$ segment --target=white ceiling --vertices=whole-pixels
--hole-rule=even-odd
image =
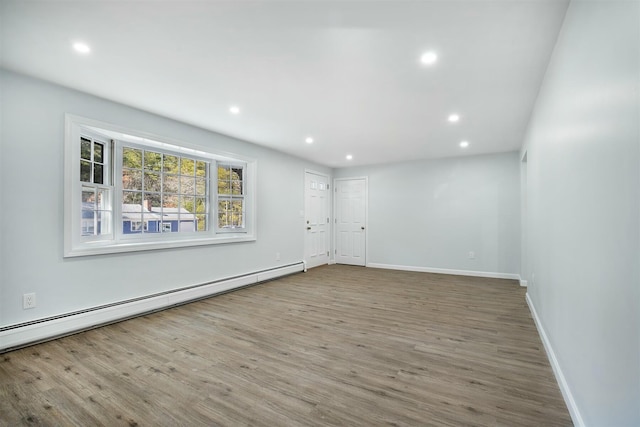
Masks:
[[[333,167],[518,150],[569,0],[423,1],[109,1],[105,0],[59,1],[2,0],[1,66],[215,131],[272,148]],[[419,63],[422,52],[436,50],[439,62],[429,67]],[[71,48],[74,41],[85,41],[93,52],[81,56]],[[457,124],[448,123],[447,116],[456,111],[462,118]],[[239,115],[229,114],[231,104],[242,108]],[[457,146],[463,138],[471,144],[466,150]],[[310,145],[303,141],[309,135],[316,141]],[[345,154],[353,154],[353,161],[345,160]]]

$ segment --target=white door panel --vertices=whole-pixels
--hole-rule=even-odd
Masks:
[[[308,268],[328,263],[329,259],[328,248],[329,224],[328,219],[328,205],[329,201],[328,192],[328,177],[309,172],[305,172],[305,259]]]
[[[366,178],[359,178],[358,179],[336,180],[336,210],[337,214],[336,223],[337,228],[336,233],[337,236],[336,241],[337,246],[336,251],[336,263],[357,265],[366,266]]]

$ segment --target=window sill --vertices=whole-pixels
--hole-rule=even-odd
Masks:
[[[88,243],[84,243],[81,247],[65,249],[64,257],[67,258],[98,255],[134,252],[189,247],[246,242],[256,241],[255,235],[230,235],[225,235],[207,238],[154,241],[139,242],[141,241],[112,243],[112,241],[99,241]]]

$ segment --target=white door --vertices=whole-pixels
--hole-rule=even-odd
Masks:
[[[365,178],[336,180],[336,203],[336,263],[364,266],[366,263],[366,205],[367,183]]]
[[[305,260],[308,268],[329,263],[329,193],[328,176],[307,172],[305,174]]]

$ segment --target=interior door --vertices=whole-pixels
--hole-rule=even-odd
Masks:
[[[305,176],[305,259],[307,267],[309,268],[329,263],[329,193],[328,176],[318,174],[306,171]]]
[[[335,256],[336,263],[362,266],[366,266],[366,205],[367,183],[365,178],[336,180],[336,258]]]

